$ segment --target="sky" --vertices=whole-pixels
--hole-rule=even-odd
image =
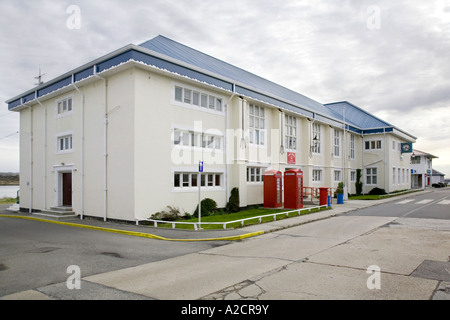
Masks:
[[[220,59],[298,92],[321,103],[348,101],[418,138],[414,148],[438,156],[432,167],[450,176],[450,0],[282,0],[230,0],[226,1],[198,0],[136,0],[128,1],[114,0],[80,1],[48,0],[0,0],[0,172],[19,172],[19,114],[8,111],[5,101],[35,87],[40,67],[45,82],[131,43],[138,45],[158,35],[162,35]]]

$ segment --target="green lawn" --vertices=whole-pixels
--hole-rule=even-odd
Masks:
[[[17,199],[15,198],[3,198],[1,199],[0,200],[0,204],[12,204],[16,203]]]
[[[226,222],[272,214],[275,213],[280,213],[290,211],[292,211],[288,209],[268,209],[260,207],[241,211],[236,213],[208,216],[201,218],[202,226],[203,229],[223,229],[223,224],[212,225],[204,224],[202,223],[209,222]],[[291,217],[298,216],[298,212],[291,212],[288,216],[284,215],[279,215],[275,218],[278,220],[284,219]],[[245,221],[243,226],[246,226],[259,223],[259,219],[255,218],[256,219]],[[177,224],[175,228],[185,229],[189,229],[193,230],[195,228],[191,225],[187,225]],[[319,211],[318,209],[312,209],[310,213],[307,208],[302,209],[301,215],[305,215]],[[227,225],[227,229],[241,227],[241,222],[237,222],[235,223]],[[158,227],[172,228],[172,224],[170,223],[165,224],[161,223],[158,223]],[[262,218],[262,223],[272,221],[275,219],[271,216]],[[194,218],[187,220],[181,220],[178,222],[198,222],[198,218]],[[327,210],[326,208],[321,210]]]

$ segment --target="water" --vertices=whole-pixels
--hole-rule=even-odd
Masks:
[[[16,198],[17,196],[17,191],[19,190],[19,186],[0,186],[0,199],[5,198]]]

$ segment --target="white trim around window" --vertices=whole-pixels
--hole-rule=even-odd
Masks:
[[[227,100],[222,96],[205,90],[201,90],[195,87],[180,83],[172,82],[172,86],[171,103],[174,105],[193,109],[199,111],[212,113],[218,115],[225,115],[224,111],[225,107],[224,102]]]
[[[59,118],[71,115],[73,114],[74,106],[73,102],[74,102],[73,96],[71,95],[72,96],[67,96],[57,100],[56,103],[56,108],[55,110],[56,118]]]
[[[55,144],[55,150],[56,154],[64,154],[73,152],[73,131],[66,131],[68,132],[63,132],[59,133],[56,135]]]

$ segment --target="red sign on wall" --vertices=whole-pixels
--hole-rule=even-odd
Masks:
[[[288,152],[287,155],[287,160],[288,164],[296,164],[296,154],[292,152]]]

